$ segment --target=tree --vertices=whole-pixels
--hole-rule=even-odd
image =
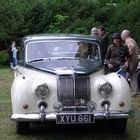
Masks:
[[[5,49],[9,46],[9,42],[14,39],[19,43],[22,37],[29,34],[44,33],[73,33],[90,34],[90,29],[94,26],[98,26],[101,24],[103,24],[110,35],[114,32],[119,31],[121,32],[124,29],[129,29],[137,40],[140,45],[140,36],[139,38],[140,30],[140,19],[139,15],[140,11],[139,7],[140,5],[140,1],[138,0],[98,0],[40,0],[11,0],[0,0],[0,17],[1,15],[0,22],[0,50]]]

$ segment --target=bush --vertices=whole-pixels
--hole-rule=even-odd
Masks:
[[[4,51],[0,51],[0,65],[8,65],[9,61],[9,55],[7,51],[5,49]]]

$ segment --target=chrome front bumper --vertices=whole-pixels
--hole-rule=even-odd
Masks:
[[[55,121],[57,116],[57,113],[53,112],[54,113],[48,113],[41,115],[43,114],[13,114],[11,117],[12,120],[17,121]],[[115,119],[120,118],[118,119],[125,118],[130,118],[135,116],[134,112],[132,111],[110,111],[109,113],[103,112],[93,112],[95,120],[102,119]],[[73,113],[70,112],[66,113],[65,111],[65,115],[66,114],[79,114],[75,112]],[[86,112],[81,112],[84,114],[86,114]],[[61,114],[60,112],[59,114]]]

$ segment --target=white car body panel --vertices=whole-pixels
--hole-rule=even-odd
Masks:
[[[54,111],[53,109],[53,105],[54,101],[57,101],[57,76],[43,72],[39,72],[36,70],[32,70],[20,67],[18,67],[15,73],[15,78],[11,89],[12,103],[13,113],[28,113],[37,112],[38,108],[37,104],[39,100],[36,96],[35,94],[35,90],[37,86],[45,83],[49,86],[50,92],[49,98],[48,96],[46,100],[48,104],[47,112],[48,111]],[[130,89],[128,84],[126,80],[121,76],[119,76],[115,73],[110,74],[106,75],[103,75],[103,71],[102,70],[100,71],[95,73],[91,75],[90,76],[90,83],[94,83],[92,84],[91,85],[91,100],[95,101],[97,105],[97,110],[103,110],[102,106],[101,108],[101,102],[106,99],[103,99],[100,95],[98,89],[99,85],[103,83],[105,80],[111,83],[111,84],[113,88],[112,94],[108,99],[108,100],[111,104],[110,106],[110,110],[126,110],[126,111],[131,109],[131,98]],[[27,104],[29,105],[29,109],[27,110],[23,109],[22,105]],[[126,102],[124,107],[120,107],[119,104],[122,101]]]

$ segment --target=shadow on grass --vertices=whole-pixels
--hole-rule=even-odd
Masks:
[[[113,133],[109,128],[108,130],[108,125],[106,122],[102,122],[102,121],[94,124],[90,124],[82,125],[81,124],[75,125],[56,125],[55,123],[51,123],[44,125],[46,124],[32,124],[31,127],[31,134],[28,134],[29,138],[30,136],[35,138],[37,135],[37,137],[40,136],[42,137],[42,140],[46,139],[53,140],[60,140],[58,139],[65,140],[100,140],[123,140],[126,138],[126,134],[121,135],[119,134]]]

